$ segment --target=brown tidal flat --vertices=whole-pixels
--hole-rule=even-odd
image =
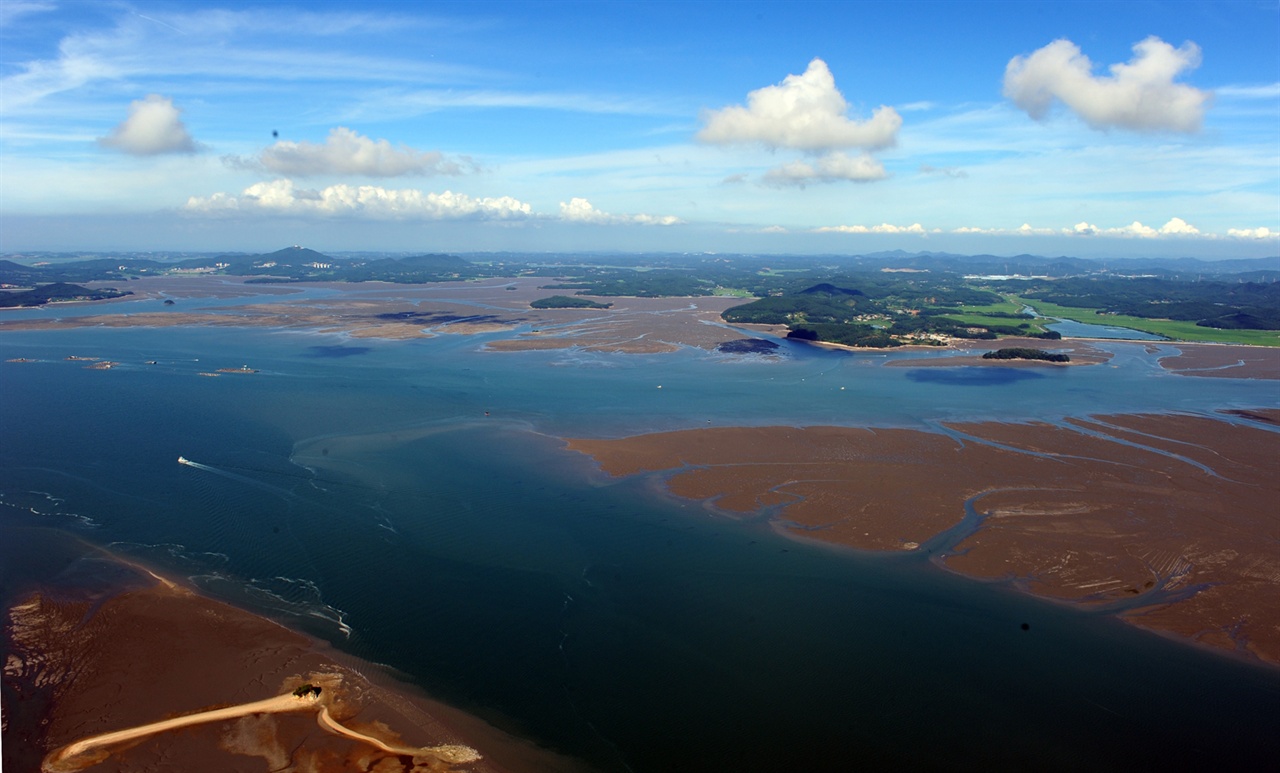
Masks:
[[[8,653],[4,671],[5,687],[22,703],[45,706],[38,723],[29,716],[16,727],[10,715],[5,744],[21,743],[48,773],[77,770],[288,771],[522,771],[574,769],[574,763],[536,749],[454,709],[436,703],[383,677],[366,678],[350,659],[271,622],[162,581],[148,587],[123,589],[105,598],[67,598],[67,593],[34,593],[9,609],[5,627]],[[236,704],[260,705],[279,701],[306,683],[321,687],[324,711],[235,710]],[[122,731],[227,706],[225,719],[112,742]],[[90,750],[67,757],[65,747],[71,746]],[[99,747],[93,740],[104,733],[110,742]]]
[[[1208,344],[1177,344],[1181,353],[1159,359],[1160,365],[1167,370],[1184,375],[1205,377],[1238,378],[1280,379],[1280,349],[1273,347]]]
[[[1041,597],[1106,609],[1139,626],[1232,651],[1248,659],[1280,665],[1280,441],[1266,411],[1236,413],[1240,420],[1188,415],[1098,416],[1061,423],[980,423],[948,425],[949,434],[916,430],[822,427],[708,428],[611,440],[573,439],[568,448],[592,455],[606,473],[617,476],[660,472],[673,495],[704,500],[716,511],[742,515],[766,511],[778,529],[796,536],[868,550],[915,550],[924,545],[941,565],[965,575],[1008,582]],[[968,502],[979,516],[975,524],[962,523]]]
[[[559,281],[550,277],[525,277],[495,280],[408,285],[381,283],[318,283],[302,285],[247,284],[218,276],[145,279],[130,283],[131,300],[155,299],[156,310],[118,314],[114,305],[103,305],[101,314],[0,321],[0,334],[7,330],[46,330],[88,327],[259,327],[345,335],[354,338],[404,340],[446,334],[476,334],[511,331],[525,325],[531,330],[486,345],[492,351],[581,348],[586,350],[660,354],[688,346],[711,349],[721,342],[749,337],[720,323],[720,313],[743,300],[727,297],[667,298],[598,297],[593,299],[613,304],[610,309],[532,309],[529,303],[558,293],[542,286]],[[199,298],[288,296],[317,285],[340,292],[319,302],[272,297],[272,301],[213,309],[199,308]],[[175,307],[161,307],[161,298],[177,298]]]
[[[745,338],[745,334],[724,326],[719,317],[726,308],[743,303],[741,299],[721,297],[664,298],[601,297],[592,299],[613,304],[610,309],[576,309],[532,310],[539,320],[536,332],[523,333],[514,338],[491,342],[486,347],[493,351],[578,348],[586,350],[638,353],[656,353],[673,352],[684,346],[712,349],[721,342]]]

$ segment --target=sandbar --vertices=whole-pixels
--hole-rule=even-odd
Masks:
[[[609,476],[654,475],[676,496],[703,501],[716,513],[737,517],[766,515],[778,531],[793,537],[868,551],[926,552],[938,565],[967,576],[1008,583],[1035,596],[1111,612],[1134,625],[1233,653],[1253,662],[1280,665],[1280,433],[1275,429],[1276,410],[1210,415],[1167,414],[1087,417],[1056,423],[956,423],[935,431],[893,428],[803,427],[706,428],[614,439],[570,439],[567,447],[592,456]]]

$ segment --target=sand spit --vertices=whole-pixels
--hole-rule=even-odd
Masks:
[[[191,726],[260,715],[305,711],[315,712],[320,726],[338,735],[348,737],[395,755],[416,758],[433,758],[447,763],[469,763],[478,761],[481,757],[474,749],[456,744],[419,748],[385,742],[378,738],[347,728],[332,717],[322,688],[306,683],[291,691],[274,697],[201,712],[85,738],[56,751],[48,756],[42,768],[47,773],[62,773],[81,770],[105,760],[110,754],[106,750],[112,746]],[[340,689],[341,675],[326,674],[316,677],[329,685],[331,692],[335,685]]]
[[[509,771],[573,769],[573,762],[555,757],[382,678],[376,683],[352,666],[351,659],[274,623],[191,592],[174,583],[154,582],[150,587],[123,589],[105,598],[68,599],[65,591],[32,594],[10,608],[5,632],[9,645],[4,671],[6,693],[27,706],[44,707],[38,720],[28,713],[5,729],[6,745],[17,743],[44,755],[44,771],[103,770],[262,771]],[[299,696],[293,693],[307,683],[322,689]],[[496,760],[479,751],[493,746]]]
[[[1009,582],[1035,595],[1112,612],[1134,624],[1238,653],[1247,659],[1280,665],[1280,467],[1280,436],[1263,410],[1256,420],[1239,413],[1240,421],[1189,415],[1100,416],[1061,423],[980,423],[948,425],[945,432],[827,427],[708,428],[611,440],[569,440],[569,448],[591,455],[611,476],[660,473],[673,495],[706,501],[715,510],[733,515],[767,512],[778,529],[793,535],[866,550],[925,551],[944,567],[970,576]]]

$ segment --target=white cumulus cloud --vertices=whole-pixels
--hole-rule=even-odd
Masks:
[[[676,216],[658,216],[646,214],[620,215],[607,213],[597,209],[586,198],[574,197],[568,202],[561,202],[559,206],[561,219],[571,222],[611,225],[625,225],[629,224],[670,226],[685,222]]]
[[[1228,236],[1236,238],[1247,239],[1267,239],[1280,237],[1280,232],[1273,231],[1266,227],[1258,227],[1260,228],[1244,229],[1228,229]]]
[[[1145,225],[1138,221],[1134,222],[1126,226],[1108,229],[1103,232],[1109,235],[1124,236],[1130,236],[1146,238],[1154,238],[1160,234],[1156,229]]]
[[[426,192],[414,189],[389,189],[376,186],[333,185],[319,190],[298,188],[290,179],[279,179],[252,185],[239,194],[216,193],[208,197],[191,197],[183,209],[189,213],[202,214],[270,213],[322,217],[351,216],[391,220],[454,220],[458,219],[507,220],[527,219],[532,216],[531,206],[512,197],[474,198],[465,194],[446,191],[442,193]]]
[[[1072,229],[1064,229],[1064,233],[1085,236],[1101,235],[1119,237],[1155,238],[1166,237],[1195,237],[1204,235],[1199,229],[1180,218],[1174,217],[1158,229],[1144,224],[1136,220],[1127,225],[1103,229],[1086,222],[1079,223]]]
[[[1073,42],[1061,38],[1026,56],[1015,56],[1007,65],[1004,80],[1004,95],[1038,121],[1046,117],[1054,101],[1059,101],[1095,129],[1121,128],[1142,131],[1165,131],[1192,132],[1199,130],[1210,93],[1174,81],[1180,74],[1196,68],[1200,62],[1200,49],[1192,41],[1175,48],[1154,35],[1133,46],[1134,56],[1128,63],[1110,65],[1110,75],[1094,75],[1092,63]]]
[[[133,155],[145,156],[175,153],[193,153],[198,148],[180,118],[181,111],[173,103],[171,99],[152,93],[144,99],[131,102],[128,117],[105,137],[99,138],[99,144]]]
[[[1200,230],[1182,219],[1177,217],[1173,217],[1163,226],[1159,230],[1160,234],[1164,235],[1187,236],[1193,236],[1200,235]]]
[[[906,226],[900,226],[887,223],[883,223],[875,226],[855,225],[825,226],[815,229],[817,233],[882,234],[917,234],[922,235],[928,233],[922,225],[917,223]]]
[[[803,186],[811,182],[824,182],[847,181],[865,182],[883,179],[887,174],[882,164],[865,152],[853,158],[840,151],[833,151],[811,161],[799,160],[769,170],[763,177],[764,183],[772,185],[794,185]]]
[[[779,84],[764,87],[750,92],[745,105],[733,105],[702,113],[703,127],[696,136],[698,140],[712,144],[759,144],[771,149],[795,150],[811,156],[812,160],[797,160],[766,172],[764,182],[771,185],[804,185],[809,182],[872,181],[887,177],[883,166],[868,153],[895,145],[903,119],[893,107],[881,106],[866,121],[849,118],[850,105],[836,86],[834,77],[823,60],[814,58],[802,75],[789,75]],[[861,154],[850,156],[841,151],[860,148]]]
[[[1080,222],[1073,226],[1064,228],[1036,227],[1026,223],[1014,229],[980,226],[963,226],[948,228],[947,233],[966,235],[1067,236],[1130,238],[1218,238],[1211,234],[1207,234],[1181,218],[1173,217],[1163,226],[1157,229],[1146,225],[1136,220],[1125,226],[1102,228],[1087,222]],[[927,229],[917,224],[910,226],[895,226],[886,223],[876,227],[858,226],[819,227],[818,231],[833,231],[853,233],[940,233],[942,229]],[[1243,236],[1245,232],[1231,234]]]
[[[394,146],[386,139],[374,140],[345,127],[333,128],[324,143],[280,141],[265,149],[257,161],[269,171],[292,176],[310,176],[330,174],[352,174],[370,177],[392,177],[410,175],[458,175],[476,169],[469,159],[452,160],[435,151],[421,151],[402,145]],[[243,163],[232,159],[237,166]]]
[[[704,112],[705,127],[696,136],[702,141],[718,144],[758,142],[770,147],[817,151],[848,148],[878,149],[893,146],[903,119],[892,107],[880,106],[867,121],[852,120],[846,116],[850,106],[836,87],[834,77],[823,60],[815,58],[802,75],[788,75],[781,83],[749,92],[746,106],[737,105]]]

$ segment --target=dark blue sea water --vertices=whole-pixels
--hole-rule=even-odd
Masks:
[[[786,541],[762,522],[719,519],[697,504],[666,499],[648,479],[609,481],[558,439],[717,425],[818,424],[930,427],[951,419],[1044,419],[1103,412],[1216,410],[1280,405],[1274,383],[1172,376],[1140,344],[1103,344],[1117,354],[1109,365],[1045,370],[887,367],[920,354],[849,354],[786,342],[780,360],[686,352],[657,356],[567,352],[488,353],[482,336],[387,342],[287,332],[171,328],[10,333],[0,335],[0,357],[40,360],[0,365],[0,519],[55,526],[190,580],[207,591],[306,630],[361,658],[389,665],[442,699],[603,770],[1130,769],[1254,765],[1279,753],[1280,674],[1147,634],[1113,620],[945,573],[921,555],[871,555]],[[122,364],[108,371],[86,370],[68,355],[104,357]],[[203,377],[199,373],[243,364],[260,372]]]

